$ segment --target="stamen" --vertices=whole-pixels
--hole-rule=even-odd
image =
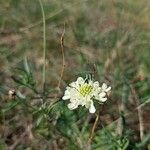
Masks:
[[[85,96],[90,94],[92,91],[93,87],[91,85],[85,84],[81,86],[79,91],[82,96],[85,97]]]

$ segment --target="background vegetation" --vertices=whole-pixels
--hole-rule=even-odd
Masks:
[[[43,57],[43,33],[41,8],[38,0],[1,0],[0,3],[0,149],[17,150],[46,150],[50,149],[59,150],[77,150],[81,149],[104,150],[139,150],[150,149],[150,111],[149,107],[150,97],[150,20],[150,0],[83,0],[44,0],[42,1],[46,18],[46,38],[47,42],[46,49],[46,82],[43,89],[42,73],[44,60]],[[88,109],[80,108],[71,112],[67,107],[67,103],[61,100],[64,91],[67,84],[74,80],[79,76],[85,77],[86,74],[91,74],[101,83],[105,82],[112,86],[112,91],[108,101],[105,104],[98,107],[99,119],[96,124],[93,136],[89,143],[89,140],[95,120],[96,116],[88,113]],[[61,40],[64,27],[65,22],[65,31],[63,44],[65,65],[63,76],[61,80],[62,61]]]

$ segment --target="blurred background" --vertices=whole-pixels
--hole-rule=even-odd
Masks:
[[[43,56],[43,27],[41,10],[40,5],[38,0],[1,0],[0,3],[0,150],[50,150],[78,150],[82,149],[103,150],[141,150],[150,149],[150,103],[150,11],[150,0],[128,0],[124,1],[120,0],[42,0],[43,5],[46,18],[46,77],[44,103],[41,99],[42,91],[42,70],[44,61]],[[65,87],[79,76],[85,77],[87,74],[91,74],[93,78],[101,83],[105,82],[113,88],[107,102],[103,105],[97,106],[100,118],[97,123],[92,141],[87,144],[96,116],[88,113],[88,109],[80,108],[71,112],[67,107],[67,103],[61,100]],[[65,22],[64,46],[65,64],[62,80],[61,77],[62,63],[61,41],[62,33],[64,29]],[[61,84],[57,86],[61,78]],[[41,109],[41,103],[45,104]]]

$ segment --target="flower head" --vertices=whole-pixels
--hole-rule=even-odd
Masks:
[[[71,110],[76,109],[79,105],[84,106],[88,109],[90,113],[95,113],[96,110],[94,105],[94,101],[105,102],[107,99],[106,94],[107,96],[107,91],[108,93],[111,89],[111,87],[108,87],[105,82],[104,84],[103,82],[102,86],[100,86],[98,81],[95,82],[90,79],[89,80],[85,79],[81,78],[83,77],[78,77],[76,81],[68,85],[70,86],[67,86],[63,97],[61,98],[64,100],[69,100],[70,98],[70,103],[68,104],[68,108]]]

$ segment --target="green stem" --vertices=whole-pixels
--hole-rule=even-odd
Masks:
[[[45,14],[42,2],[43,1],[39,0],[40,5],[41,9],[43,24],[43,58],[44,62],[43,67],[43,76],[42,74],[43,80],[43,94],[44,96],[45,88],[46,74],[46,27]]]

